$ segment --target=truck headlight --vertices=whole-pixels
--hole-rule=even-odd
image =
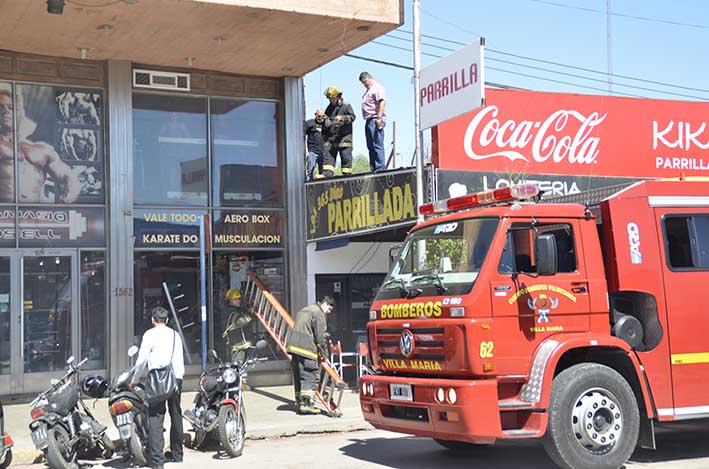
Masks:
[[[445,394],[444,389],[439,387],[440,388],[437,388],[435,396],[437,401],[440,403],[443,403],[445,399]]]
[[[454,388],[449,388],[447,394],[447,398],[448,402],[452,405],[456,403],[457,399],[457,394]]]

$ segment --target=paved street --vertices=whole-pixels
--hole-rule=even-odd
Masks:
[[[329,466],[346,468],[456,468],[537,469],[553,467],[540,444],[527,441],[500,444],[469,455],[455,455],[439,446],[431,440],[411,437],[382,431],[371,430],[319,435],[302,435],[296,437],[247,441],[244,453],[238,460],[239,465],[252,468],[311,468],[315,464],[319,467]],[[690,433],[663,435],[658,435],[658,443],[662,448],[657,451],[638,450],[628,468],[661,468],[704,469],[709,467],[709,448],[705,443],[709,434],[709,426],[704,426],[702,430]],[[186,463],[193,467],[197,465],[203,469],[212,468],[216,469],[233,467],[234,460],[220,458],[215,447],[204,453],[188,451],[186,455]],[[114,460],[103,465],[114,469],[125,469],[130,466]],[[27,469],[45,469],[43,464],[20,466]],[[179,469],[178,465],[170,465],[166,468]]]

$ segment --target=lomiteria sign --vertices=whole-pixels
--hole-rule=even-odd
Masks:
[[[403,170],[371,175],[325,180],[307,184],[306,190],[308,221],[307,241],[316,241],[324,239],[332,239],[385,230],[414,223],[416,218],[415,174],[414,170]]]

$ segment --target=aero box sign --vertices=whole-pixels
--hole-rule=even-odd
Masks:
[[[709,175],[709,103],[691,102],[493,89],[487,89],[487,106],[438,125],[434,142],[434,160],[438,168],[503,173],[515,175],[543,174],[647,178]]]
[[[419,96],[421,108],[421,127],[425,129],[478,108],[484,104],[485,95],[483,62],[484,38],[481,39],[422,69],[420,73],[420,85]]]

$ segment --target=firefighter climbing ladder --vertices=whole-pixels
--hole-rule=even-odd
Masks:
[[[253,273],[249,273],[247,283],[244,292],[245,303],[259,320],[275,341],[283,353],[290,359],[286,346],[287,339],[294,326],[294,320],[280,303]],[[346,384],[326,357],[321,357],[321,366],[319,380],[319,387],[316,393],[317,399],[325,409],[329,416],[338,417],[342,415],[340,408],[342,397]]]

